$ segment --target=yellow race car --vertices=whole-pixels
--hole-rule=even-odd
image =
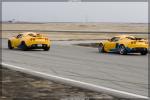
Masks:
[[[13,37],[8,39],[8,48],[11,49],[15,48],[19,48],[25,51],[29,49],[45,49],[43,50],[48,51],[50,49],[50,45],[51,43],[49,39],[41,34],[32,32],[26,32],[24,33],[19,33],[18,35],[14,36]]]
[[[123,55],[125,55],[129,53],[141,53],[141,55],[146,55],[148,52],[148,46],[149,48],[148,40],[146,40],[142,38],[137,38],[133,36],[129,35],[119,35],[117,36],[111,38],[111,39],[100,42],[98,46],[98,49],[100,53],[105,52],[112,52],[119,53]]]

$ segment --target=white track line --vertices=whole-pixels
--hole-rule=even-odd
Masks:
[[[45,78],[55,81],[60,82],[66,83],[74,86],[80,87],[91,90],[98,92],[101,92],[113,95],[117,97],[117,96],[121,98],[137,98],[147,100],[150,98],[145,96],[144,96],[131,93],[126,92],[113,89],[105,87],[92,84],[88,83],[75,80],[67,78],[65,78],[58,76],[53,75],[41,72],[36,71],[31,69],[24,68],[13,65],[8,64],[6,63],[2,63],[2,66],[4,66],[8,68],[23,72],[34,75]]]

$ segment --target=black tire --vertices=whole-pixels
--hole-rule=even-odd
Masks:
[[[120,45],[119,48],[119,54],[123,55],[127,55],[127,51],[124,45]]]
[[[44,51],[49,51],[50,49],[50,47],[44,47],[44,49],[43,47]]]
[[[142,50],[141,55],[145,55],[149,52],[146,51],[143,51]]]
[[[98,46],[99,53],[104,53],[105,51],[104,50],[104,46],[101,42]]]
[[[9,49],[13,49],[12,44],[10,40],[8,40],[8,47]]]
[[[27,51],[28,49],[28,48],[25,42],[23,41],[21,44],[21,48],[23,51]]]

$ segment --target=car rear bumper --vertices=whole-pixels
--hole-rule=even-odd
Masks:
[[[40,49],[45,48],[50,46],[46,44],[32,44],[32,45],[27,48],[34,49]]]

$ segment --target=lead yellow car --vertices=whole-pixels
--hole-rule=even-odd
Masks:
[[[141,55],[146,55],[148,52],[148,46],[149,48],[148,40],[146,40],[142,38],[137,38],[133,36],[129,35],[118,35],[120,36],[116,36],[108,40],[103,41],[99,43],[98,48],[98,49],[100,53],[106,52],[110,52],[121,53],[119,54],[125,55],[129,53],[141,53]]]
[[[23,33],[20,33],[15,36],[12,36],[14,37],[8,39],[8,48],[11,49],[15,48],[19,48],[25,51],[29,49],[45,49],[43,50],[48,51],[50,48],[50,39],[49,41],[48,37],[43,36],[42,34],[31,32],[27,32]]]

